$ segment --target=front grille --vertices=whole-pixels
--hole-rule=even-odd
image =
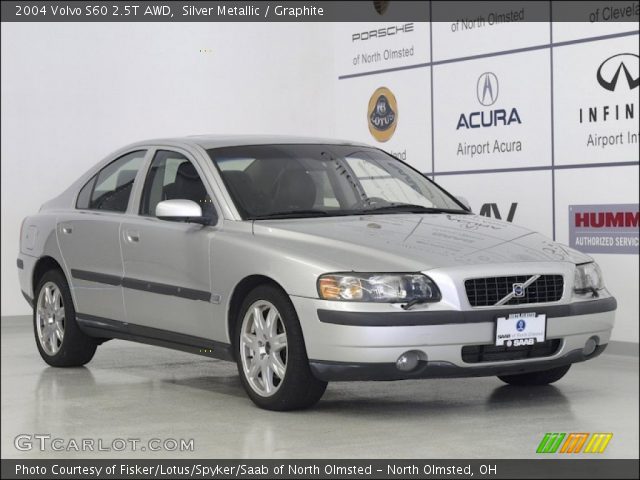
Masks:
[[[514,291],[514,284],[525,284],[533,275],[520,275],[518,276],[491,277],[465,280],[465,287],[468,299],[472,307],[492,306]],[[542,275],[526,288],[522,297],[513,297],[503,305],[513,305],[530,304],[559,301],[563,295],[564,283],[562,275]]]
[[[547,341],[524,346],[507,348],[506,346],[482,345],[464,346],[462,349],[462,360],[466,363],[475,363],[505,361],[510,361],[553,356],[560,349],[561,342],[560,338]]]

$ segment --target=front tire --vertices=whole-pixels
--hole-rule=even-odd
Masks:
[[[316,379],[311,372],[300,325],[296,312],[289,298],[282,290],[270,285],[262,285],[250,292],[243,303],[237,319],[234,337],[234,346],[239,374],[244,387],[248,395],[257,406],[268,410],[285,411],[307,408],[318,402],[324,393],[327,383]]]
[[[52,270],[45,273],[36,285],[33,313],[34,332],[37,347],[41,356],[46,363],[55,367],[72,367],[81,366],[89,362],[94,356],[97,346],[96,341],[82,332],[76,322],[76,314],[68,284],[64,275],[58,270]]]
[[[499,379],[508,384],[518,386],[534,386],[547,385],[555,382],[561,379],[568,371],[571,365],[564,366],[558,367],[552,369],[522,374],[497,376]]]

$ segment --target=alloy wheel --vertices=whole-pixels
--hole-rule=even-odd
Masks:
[[[240,348],[241,362],[246,379],[253,391],[264,397],[272,396],[277,392],[285,378],[287,367],[287,336],[285,327],[279,312],[273,304],[264,300],[258,300],[247,309],[242,322],[240,336]]]
[[[46,282],[40,290],[36,306],[36,324],[38,337],[41,347],[48,355],[53,356],[57,354],[62,344],[64,338],[65,322],[65,311],[62,293],[56,284],[52,282]]]

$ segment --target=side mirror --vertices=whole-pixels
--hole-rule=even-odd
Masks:
[[[462,203],[465,208],[470,212],[472,211],[471,207],[468,201],[465,197],[461,196],[456,196],[456,199],[461,203]]]
[[[169,221],[179,221],[205,224],[209,223],[207,219],[203,218],[201,207],[194,201],[182,199],[160,201],[157,205],[155,212],[157,218]]]

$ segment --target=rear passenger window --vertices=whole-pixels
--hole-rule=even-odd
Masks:
[[[105,167],[82,188],[79,193],[76,206],[84,209],[122,212],[126,211],[135,178],[147,151],[136,151],[122,156]]]

